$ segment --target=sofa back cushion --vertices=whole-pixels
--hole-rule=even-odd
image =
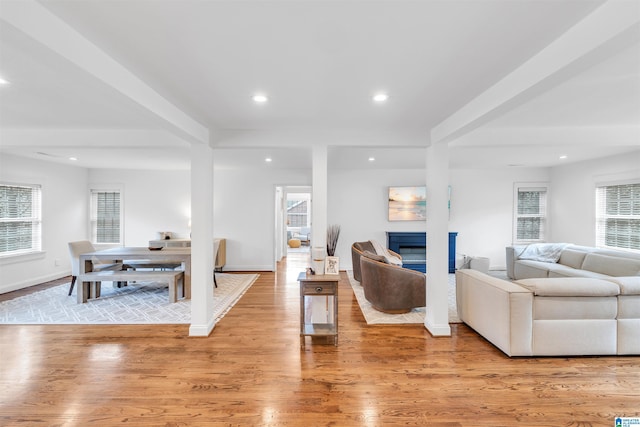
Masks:
[[[364,242],[356,242],[352,245],[361,252],[368,251],[375,252],[375,250],[372,244],[368,241]]]
[[[608,280],[577,277],[565,277],[563,278],[537,278],[517,280],[515,283],[533,292],[535,296],[550,297],[614,297],[620,294],[620,290],[619,285]]]
[[[640,275],[640,260],[636,260],[627,258],[621,258],[605,255],[590,253],[585,256],[585,258],[581,269],[612,276],[633,276]]]
[[[564,249],[561,254],[558,263],[570,267],[577,269],[581,269],[584,259],[587,254],[586,252],[569,249]]]
[[[388,263],[385,257],[381,255],[379,255],[371,251],[367,250],[365,250],[362,254],[362,256],[370,259],[388,264]]]

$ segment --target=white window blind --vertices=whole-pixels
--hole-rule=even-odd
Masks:
[[[15,255],[41,251],[41,186],[37,185],[2,184],[0,186],[0,256]]]
[[[515,198],[516,205],[514,211],[515,211],[514,242],[524,243],[525,242],[540,242],[545,241],[546,235],[547,209],[547,187],[533,187],[523,186],[521,187],[516,187]]]
[[[91,190],[91,219],[92,241],[95,243],[121,243],[122,234],[121,223],[121,196],[120,191],[114,190],[105,191],[103,190]]]
[[[607,247],[636,250],[640,251],[640,183],[602,186],[596,188],[596,245],[603,247]]]

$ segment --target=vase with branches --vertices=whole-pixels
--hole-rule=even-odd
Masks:
[[[337,247],[337,244],[340,233],[340,225],[330,225],[327,230],[327,256],[335,256],[335,252]]]

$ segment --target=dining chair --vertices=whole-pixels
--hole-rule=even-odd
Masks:
[[[68,294],[70,296],[72,293],[75,283],[80,272],[80,255],[85,253],[92,252],[96,250],[90,241],[85,240],[81,241],[68,242],[69,253],[71,258],[72,278]],[[123,263],[96,260],[92,261],[94,271],[116,270],[123,270]]]

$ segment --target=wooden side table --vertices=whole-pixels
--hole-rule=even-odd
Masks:
[[[320,337],[333,337],[334,345],[338,346],[338,287],[339,275],[307,275],[306,272],[301,272],[298,277],[300,284],[300,331],[301,347],[305,347],[305,336]],[[318,307],[324,307],[318,314]],[[312,312],[314,307],[316,308],[316,313]]]

